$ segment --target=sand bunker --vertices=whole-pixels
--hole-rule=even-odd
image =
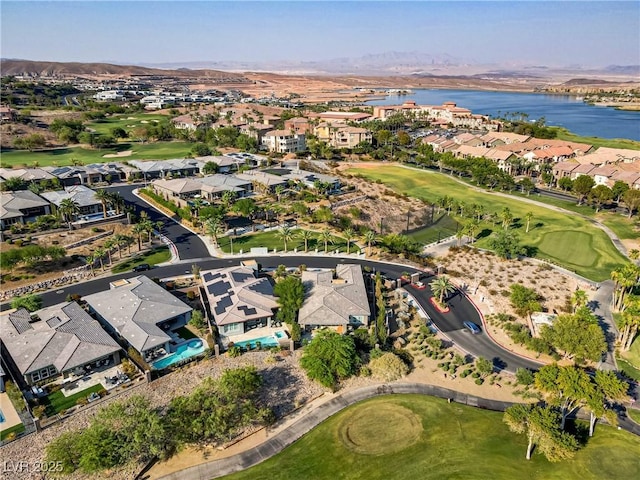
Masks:
[[[132,155],[133,151],[131,150],[126,150],[128,151],[123,151],[113,154],[107,154],[103,155],[103,158],[112,158],[127,157]]]

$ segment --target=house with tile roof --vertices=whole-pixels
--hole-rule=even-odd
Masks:
[[[305,299],[298,316],[298,322],[305,331],[326,327],[334,329],[340,333],[345,333],[349,330],[368,325],[371,312],[361,265],[354,264],[337,264],[335,271],[323,269],[307,270],[302,273],[302,281],[306,292]]]
[[[75,302],[64,302],[35,312],[31,314],[24,308],[3,312],[0,316],[0,338],[3,348],[7,352],[13,367],[21,374],[27,384],[32,385],[38,382],[62,375],[66,377],[76,374],[83,374],[87,370],[105,365],[114,365],[120,362],[121,349],[117,342],[92,318]]]
[[[579,164],[575,162],[559,162],[553,166],[552,172],[554,177],[558,179],[566,177],[571,177],[571,172],[579,166]]]
[[[88,215],[103,212],[102,204],[96,197],[96,192],[93,190],[83,185],[67,186],[63,190],[46,192],[41,193],[40,196],[49,201],[55,208],[57,210],[63,200],[69,199],[77,203],[79,207],[79,215]]]
[[[46,170],[41,168],[24,168],[20,169],[4,168],[0,168],[0,178],[7,180],[11,178],[19,178],[27,183],[39,183],[56,178],[55,176]]]
[[[201,277],[213,318],[224,343],[232,337],[260,327],[270,327],[275,310],[278,306],[271,282],[265,277],[257,277],[255,269],[245,266],[232,267],[201,272]]]
[[[28,190],[11,192],[4,192],[0,193],[0,230],[4,230],[15,224],[23,224],[35,221],[39,216],[51,214],[50,203],[36,194]]]
[[[141,276],[118,280],[110,283],[110,289],[83,297],[89,308],[89,312],[97,318],[107,331],[122,338],[145,358],[152,356],[158,351],[170,352],[173,339],[170,332],[186,325],[191,317],[193,309],[146,276]]]
[[[269,151],[279,153],[294,153],[306,150],[306,146],[305,135],[293,132],[289,130],[271,130],[263,135],[261,142],[261,145]]]

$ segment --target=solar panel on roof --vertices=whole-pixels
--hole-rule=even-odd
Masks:
[[[229,282],[225,281],[219,281],[208,286],[207,289],[209,293],[215,296],[219,296],[224,294],[230,290],[231,286]]]
[[[231,306],[233,302],[229,296],[228,296],[221,298],[217,303],[214,310],[215,314],[219,315],[225,312],[227,308]]]
[[[254,278],[253,274],[251,273],[239,272],[231,272],[231,274],[234,280],[238,283],[242,283],[246,281],[247,279]]]
[[[213,280],[213,276],[210,272],[206,272],[203,276],[203,279],[205,283],[207,283]]]

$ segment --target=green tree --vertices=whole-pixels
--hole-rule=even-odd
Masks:
[[[284,251],[286,254],[287,250],[287,246],[289,241],[290,241],[294,238],[294,234],[293,230],[289,227],[286,227],[286,226],[281,228],[278,232],[277,236],[283,241],[284,247]]]
[[[100,189],[95,191],[95,198],[102,204],[103,214],[103,218],[107,218],[107,209],[109,202],[110,204],[111,198],[110,194],[107,190],[103,189]]]
[[[279,308],[276,314],[277,319],[290,325],[296,322],[298,312],[302,306],[304,299],[304,288],[300,279],[294,276],[288,276],[274,285],[274,294],[276,295]]]
[[[606,204],[612,200],[614,196],[612,189],[605,185],[597,185],[591,190],[589,194],[589,198],[596,207],[596,214],[602,206],[602,205]]]
[[[500,214],[500,218],[502,219],[502,225],[505,230],[507,230],[512,223],[513,219],[513,215],[508,207],[504,207]]]
[[[622,197],[624,193],[630,189],[629,185],[626,182],[618,180],[614,184],[612,188],[612,192],[616,202],[620,202]]]
[[[519,255],[523,255],[525,253],[525,249],[520,244],[518,235],[512,232],[502,230],[492,234],[489,240],[489,247],[496,252],[497,255],[504,259],[508,259],[515,258]]]
[[[504,421],[514,433],[527,435],[528,442],[525,459],[530,460],[533,447],[537,446],[539,452],[552,462],[570,458],[578,447],[578,442],[574,437],[561,430],[558,426],[558,415],[552,408],[535,405],[528,405],[516,404],[505,410]]]
[[[321,232],[319,237],[320,239],[324,244],[324,252],[327,253],[328,251],[328,245],[329,243],[333,244],[333,237],[330,231],[331,230],[326,229]]]
[[[637,211],[640,207],[640,190],[636,189],[631,189],[627,191],[622,195],[622,200],[628,209],[628,219],[632,216],[634,211]]]
[[[15,297],[11,300],[11,305],[10,303],[12,309],[24,308],[30,312],[33,312],[40,309],[42,306],[42,299],[40,296],[33,294],[29,294],[21,296]]]
[[[347,252],[345,253],[349,254],[350,252],[350,248],[351,242],[354,236],[354,232],[352,228],[348,228],[343,231],[344,238],[346,239],[347,243]]]
[[[301,230],[300,229],[299,236],[304,242],[304,252],[307,253],[308,251],[308,241],[312,239],[313,237],[313,232],[309,230],[303,230],[305,229]]]
[[[529,211],[525,214],[526,226],[525,234],[526,233],[528,233],[530,228],[530,223],[533,218],[534,215],[533,212]]]
[[[559,187],[564,191],[574,190],[573,189],[573,181],[568,177],[563,177],[558,180],[558,187]]]
[[[355,373],[357,364],[357,357],[353,338],[348,335],[343,335],[331,330],[318,330],[312,341],[305,347],[300,363],[302,367],[310,378],[317,381],[326,387],[335,389],[340,380],[347,378]]]
[[[539,302],[541,298],[539,294],[534,289],[526,287],[520,284],[512,284],[510,287],[510,301],[515,310],[521,317],[525,317],[536,311],[541,311],[541,306]]]
[[[429,285],[435,297],[437,297],[440,304],[443,305],[445,304],[445,299],[449,294],[454,292],[456,288],[451,281],[446,275],[441,275],[431,282]]]
[[[593,361],[598,361],[607,347],[604,333],[593,315],[590,322],[586,322],[577,315],[560,315],[554,322],[552,326],[543,326],[541,330],[541,337],[555,348],[560,351],[564,352],[564,357],[580,362],[586,359]]]
[[[371,230],[367,230],[364,235],[364,240],[367,244],[368,253],[366,254],[370,257],[372,252],[371,248],[373,244],[375,244],[377,237],[375,231]]]
[[[251,217],[255,214],[258,209],[258,207],[254,199],[248,198],[242,198],[237,200],[233,206],[233,210],[246,217]]]
[[[619,329],[620,331],[618,339],[619,344],[622,351],[628,351],[633,343],[640,327],[640,296],[632,295],[628,295],[623,302],[625,307],[621,314]]]
[[[587,293],[583,290],[578,289],[573,292],[571,298],[571,302],[573,306],[573,312],[575,313],[578,308],[586,305],[588,301]]]
[[[489,360],[483,357],[478,357],[475,362],[476,369],[483,378],[492,373],[494,368],[493,363]]]
[[[215,217],[213,217],[206,220],[205,224],[205,228],[207,235],[211,236],[211,237],[216,245],[218,244],[218,240],[219,236],[223,233],[223,224],[221,220]]]
[[[633,288],[639,284],[640,280],[640,266],[628,263],[615,269],[611,273],[611,278],[614,282],[614,292],[612,305],[615,311],[622,311],[625,304],[625,297],[632,292]]]
[[[60,203],[58,207],[58,212],[61,217],[68,223],[68,228],[71,229],[72,227],[71,225],[72,223],[80,212],[80,205],[75,201],[71,198],[64,198]]]
[[[578,205],[581,205],[586,197],[588,196],[595,184],[594,180],[590,176],[584,175],[579,175],[573,182],[572,188],[573,192],[578,195]]]
[[[195,143],[191,148],[190,153],[191,151],[191,154],[197,157],[202,157],[207,156],[212,154],[211,150],[208,145],[207,145],[203,143]],[[215,163],[213,162],[206,162],[209,163]]]
[[[617,425],[617,413],[609,407],[613,402],[622,400],[626,398],[629,385],[618,377],[615,372],[609,371],[597,370],[592,378],[594,386],[593,390],[586,403],[586,408],[590,411],[589,435],[593,436],[595,425],[598,418],[604,418],[612,425]]]
[[[215,174],[219,172],[219,166],[216,162],[212,161],[208,161],[204,164],[203,169],[203,173],[206,175],[210,175]]]

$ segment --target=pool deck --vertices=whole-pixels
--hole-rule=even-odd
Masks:
[[[279,344],[286,340],[286,346],[288,346],[290,337],[287,329],[284,325],[280,327],[265,327],[253,329],[245,333],[231,336],[221,336],[221,342],[225,347],[231,342],[237,343],[239,342],[254,341],[254,340],[262,337],[273,336],[277,332],[284,332],[284,337],[279,340]]]
[[[7,393],[0,393],[0,408],[5,418],[4,422],[0,424],[0,431],[8,429],[17,425],[21,424],[22,422],[8,396]]]

